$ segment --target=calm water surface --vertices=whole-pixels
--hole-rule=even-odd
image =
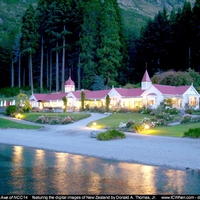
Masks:
[[[77,155],[27,148],[19,146],[13,146],[0,144],[0,194],[58,194],[62,195],[77,194],[200,194],[200,173],[182,170],[178,170],[166,168],[123,162],[118,162],[111,160],[88,157]]]

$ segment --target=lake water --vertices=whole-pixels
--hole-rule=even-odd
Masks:
[[[172,169],[161,167],[144,165],[96,158],[70,154],[66,153],[62,153],[36,149],[27,148],[19,146],[13,146],[0,144],[0,194],[8,195],[9,194],[50,194],[54,195],[85,194],[95,195],[112,194],[195,194],[200,194],[200,172]]]

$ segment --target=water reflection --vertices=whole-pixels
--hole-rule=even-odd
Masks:
[[[166,184],[164,188],[164,189],[167,193],[167,190],[169,194],[173,191],[174,194],[180,194],[184,191],[181,190],[183,190],[186,178],[186,173],[183,171],[178,171],[175,173],[174,174],[174,170],[168,170],[164,173],[166,177],[167,182],[166,180]]]
[[[4,172],[4,173],[0,175],[0,179],[3,184],[0,185],[0,194],[66,194],[133,194],[200,194],[200,190],[197,185],[200,185],[200,174],[196,172],[194,173],[184,171],[152,166],[122,162],[115,162],[115,161],[70,154],[31,149],[17,146],[0,145],[1,154],[0,158],[0,170]]]

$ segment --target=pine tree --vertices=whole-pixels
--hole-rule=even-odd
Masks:
[[[37,10],[37,16],[39,27],[40,41],[42,42],[40,43],[41,49],[41,56],[40,61],[41,59],[40,72],[40,90],[42,93],[43,87],[43,72],[44,64],[43,60],[44,56],[44,52],[45,40],[47,44],[45,35],[45,31],[47,27],[46,22],[48,19],[48,7],[52,1],[43,0],[39,0]],[[48,74],[47,75],[48,77]]]
[[[198,71],[199,73],[200,71],[200,0],[196,0],[195,4],[193,8],[192,26],[193,28],[193,37],[192,35],[193,40],[195,55],[194,53],[195,64],[194,62],[195,67]]]
[[[18,34],[16,37],[14,45],[12,46],[13,56],[14,58],[13,59],[14,63],[18,63],[18,86],[20,89],[21,85],[21,57],[20,42],[21,34]]]
[[[116,20],[117,20],[119,28],[119,34],[121,46],[120,50],[122,57],[122,59],[120,67],[118,70],[118,76],[117,80],[121,83],[119,84],[123,84],[127,83],[127,78],[130,71],[129,67],[128,69],[129,63],[129,61],[128,48],[126,36],[125,37],[124,31],[122,19],[121,13],[119,7],[117,0],[112,0],[114,8],[115,8],[117,16]]]
[[[98,71],[98,75],[101,75],[101,77],[107,80],[107,85],[109,85],[110,80],[115,81],[118,75],[118,70],[121,64],[122,58],[120,50],[121,49],[121,45],[119,31],[119,24],[117,18],[117,14],[114,6],[112,0],[105,0],[103,4],[102,9],[100,24],[100,40],[101,40],[99,49],[97,50],[97,54],[99,61]]]
[[[193,52],[192,37],[192,30],[191,23],[192,15],[192,11],[190,2],[185,1],[183,8],[183,9],[179,8],[177,13],[173,13],[173,16],[170,17],[170,24],[172,32],[171,36],[172,36],[169,52],[170,57],[171,61],[170,62],[171,68],[175,69],[176,70],[184,70],[190,68],[192,63],[191,64],[192,57],[191,52]]]
[[[48,19],[46,22],[46,29],[45,31],[48,37],[48,41],[51,45],[51,47],[52,51],[56,53],[56,66],[55,73],[56,85],[55,83],[56,88],[56,92],[60,91],[59,90],[59,53],[61,48],[62,48],[59,43],[60,40],[62,35],[61,34],[62,28],[60,24],[60,19],[59,2],[56,0],[54,0],[48,7]],[[50,59],[52,59],[51,57]]]
[[[98,63],[98,59],[96,54],[97,52],[96,51],[99,46],[100,41],[99,38],[99,26],[100,14],[101,2],[98,0],[91,0],[86,3],[85,7],[85,11],[82,28],[82,32],[80,41],[81,51],[80,57],[81,61],[81,67],[83,70],[83,78],[82,80],[83,88],[90,88],[93,82],[94,82],[95,76],[98,72],[97,70]]]
[[[148,61],[148,67],[156,71],[159,69],[164,69],[169,67],[168,64],[169,60],[168,55],[168,50],[171,40],[171,30],[166,9],[164,7],[163,11],[161,11],[156,15],[155,16],[153,20],[149,20],[148,24],[147,25],[144,29],[141,35],[141,37],[137,45],[137,51],[136,58],[137,56],[142,59],[140,61],[141,68],[144,70],[144,63]]]
[[[33,81],[33,73],[32,60],[32,56],[35,52],[38,45],[38,40],[39,36],[38,31],[38,26],[36,18],[36,14],[35,10],[31,4],[25,13],[22,19],[22,25],[21,32],[22,30],[21,45],[22,53],[27,55],[28,53],[29,57],[29,68],[31,92],[33,93],[34,88]]]

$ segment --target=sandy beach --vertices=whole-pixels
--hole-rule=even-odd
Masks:
[[[0,143],[5,144],[16,145],[40,149],[43,149],[61,152],[65,152],[74,154],[111,159],[122,161],[169,167],[174,168],[200,170],[200,140],[198,139],[151,136],[143,135],[132,133],[126,133],[126,138],[121,140],[99,141],[95,138],[90,138],[90,134],[93,129],[86,126],[89,122],[97,120],[106,116],[107,115],[94,113],[90,117],[68,125],[47,125],[43,128],[38,130],[30,130],[8,129],[0,129]],[[21,124],[22,121],[18,120]],[[30,123],[28,122],[22,122],[25,123]]]

